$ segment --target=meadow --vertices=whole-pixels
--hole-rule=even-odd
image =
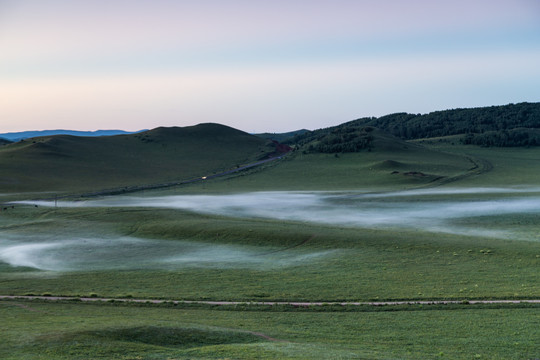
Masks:
[[[448,299],[540,299],[540,242],[537,229],[540,217],[539,149],[486,149],[434,141],[428,151],[412,146],[407,149],[333,155],[293,153],[282,160],[229,176],[167,189],[105,198],[70,198],[60,201],[31,200],[31,194],[6,194],[5,199],[19,198],[0,214],[0,295],[24,295],[28,294],[187,300],[219,300],[346,301]],[[379,309],[328,309],[312,310],[281,308],[260,309],[169,306],[67,303],[63,304],[8,300],[0,302],[0,310],[5,329],[0,352],[4,358],[242,358],[351,358],[384,359],[396,358],[517,359],[540,357],[536,330],[540,324],[537,305],[409,307]]]
[[[533,336],[539,325],[538,308],[517,307],[498,309],[468,307],[441,309],[393,309],[389,311],[314,311],[254,310],[249,311],[172,307],[79,304],[75,303],[4,302],[0,303],[0,315],[3,320],[2,342],[0,346],[0,358],[10,359],[186,359],[420,359],[532,359],[538,356],[537,338]]]

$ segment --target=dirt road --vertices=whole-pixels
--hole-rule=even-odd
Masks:
[[[241,305],[264,306],[274,306],[285,305],[297,307],[312,307],[333,305],[336,306],[377,306],[400,305],[436,305],[459,304],[515,304],[526,303],[533,304],[540,303],[540,299],[510,299],[488,300],[420,300],[398,301],[360,302],[295,302],[267,301],[214,301],[192,300],[173,300],[151,299],[115,298],[82,297],[44,296],[26,296],[0,295],[0,300],[36,300],[59,301],[105,302],[143,303],[152,304],[162,304],[166,303],[181,304],[197,304],[222,306]]]

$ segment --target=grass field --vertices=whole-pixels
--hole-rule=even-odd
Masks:
[[[163,190],[135,194],[141,199],[114,197],[93,202],[59,203],[59,207],[27,204],[6,204],[8,199],[30,197],[4,191],[0,199],[7,199],[0,216],[0,294],[31,294],[207,300],[363,301],[374,300],[540,298],[540,241],[538,237],[540,181],[539,149],[485,149],[434,142],[429,150],[415,147],[348,154],[304,154],[298,151],[283,160],[231,176]],[[67,304],[3,301],[0,306],[4,328],[0,350],[1,358],[161,358],[358,358],[375,359],[416,358],[497,359],[531,359],[540,357],[536,330],[540,324],[537,307],[478,307],[467,305],[445,308],[416,307],[363,311],[292,311],[285,309],[230,309],[136,306]],[[263,333],[279,342],[253,333]]]
[[[245,300],[256,299],[291,300],[368,300],[377,299],[531,297],[540,295],[538,267],[540,251],[538,241],[523,241],[423,231],[419,228],[379,229],[333,226],[301,222],[286,222],[268,219],[231,218],[215,215],[202,215],[184,211],[164,209],[87,208],[57,209],[18,206],[3,218],[4,248],[26,268],[14,268],[6,264],[2,266],[4,273],[0,288],[4,294],[49,293],[65,295],[83,295],[157,297],[161,298]],[[512,214],[513,222],[531,221],[528,214]],[[477,223],[467,217],[467,228],[475,228],[486,219],[481,216]],[[524,235],[535,236],[535,228],[517,227]],[[26,248],[21,248],[20,236],[24,236]],[[38,248],[49,243],[51,248]]]
[[[288,191],[293,190],[305,191],[314,190],[360,190],[380,191],[401,189],[422,186],[469,172],[474,173],[472,169],[475,165],[464,153],[453,154],[399,143],[399,146],[387,144],[386,141],[381,143],[376,151],[368,152],[336,154],[303,154],[301,150],[290,154],[278,164],[269,164],[263,170],[258,169],[236,176],[232,180],[222,179],[204,185],[204,192],[218,191],[239,191],[284,190]],[[192,186],[177,190],[190,192],[203,187],[199,183]]]
[[[314,358],[335,359],[416,359],[420,358],[481,359],[531,359],[538,356],[538,346],[535,334],[540,323],[537,307],[524,308],[518,307],[499,309],[460,307],[433,310],[425,309],[396,309],[392,311],[316,312],[288,311],[223,311],[212,309],[112,305],[68,304],[55,304],[5,301],[0,303],[3,328],[0,355],[3,359],[77,359],[100,358],[137,359],[306,359]]]

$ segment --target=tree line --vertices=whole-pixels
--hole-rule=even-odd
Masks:
[[[540,103],[525,103],[475,108],[438,111],[426,114],[419,114],[397,113],[379,117],[366,117],[347,122],[337,126],[301,133],[289,139],[286,143],[306,147],[311,152],[354,152],[371,148],[373,139],[368,129],[377,128],[405,140],[419,139],[461,135],[461,143],[468,144],[503,147],[518,146],[540,146]]]
[[[402,113],[392,114],[378,118],[360,119],[355,121],[379,128],[405,140],[439,137],[454,135],[466,135],[464,142],[473,144],[489,146],[525,146],[537,144],[537,136],[527,136],[528,129],[540,129],[540,103],[519,103],[500,106],[439,111],[421,115]]]
[[[292,138],[288,143],[303,147],[306,153],[337,153],[358,152],[365,149],[371,149],[374,138],[371,133],[375,128],[367,126],[347,125],[343,124],[335,127],[302,133]]]

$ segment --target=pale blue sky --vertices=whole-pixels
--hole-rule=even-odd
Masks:
[[[0,0],[0,132],[61,128],[88,130],[117,128],[131,130],[161,126],[184,126],[204,122],[218,122],[250,132],[279,132],[305,128],[313,129],[337,124],[363,116],[377,116],[400,111],[419,113],[462,107],[486,106],[540,100],[540,0],[458,0],[454,1],[342,0],[327,1],[167,0],[109,0],[79,1],[57,0]]]

